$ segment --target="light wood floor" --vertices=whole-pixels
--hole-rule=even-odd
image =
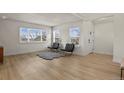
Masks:
[[[43,80],[66,80],[89,80],[111,80],[112,79],[116,80],[120,79],[120,71],[119,64],[113,63],[112,60],[112,56],[96,54],[91,54],[87,56],[84,57],[80,56],[71,56],[63,57],[52,60],[51,61],[42,59],[35,55],[37,54],[33,53],[30,53],[28,54],[18,55],[5,57],[5,61],[3,65],[0,65],[0,79],[3,80]]]

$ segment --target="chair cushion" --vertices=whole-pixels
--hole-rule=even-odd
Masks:
[[[53,48],[54,49],[58,49],[59,47],[59,43],[53,43],[52,49]]]
[[[52,43],[54,44],[50,47],[47,48],[54,49],[58,49],[59,47],[59,43]]]
[[[71,44],[67,43],[65,49],[65,51],[69,52],[73,52],[74,50],[74,44]]]

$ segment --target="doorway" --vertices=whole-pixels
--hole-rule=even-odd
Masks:
[[[94,24],[94,53],[105,54],[109,55],[113,55],[113,48],[114,34],[114,29],[113,22],[111,21],[109,22],[103,22]]]

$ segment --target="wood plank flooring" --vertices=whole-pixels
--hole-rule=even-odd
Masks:
[[[119,80],[120,78],[120,71],[119,64],[113,63],[112,60],[112,56],[96,54],[91,54],[87,56],[83,57],[82,56],[78,56],[72,55],[74,56],[68,56],[59,58],[52,60],[45,60],[36,56],[36,53],[28,53],[30,54],[26,54],[11,56],[5,57],[5,61],[3,65],[0,65],[0,80]]]

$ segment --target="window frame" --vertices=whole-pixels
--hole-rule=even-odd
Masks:
[[[31,27],[27,27],[24,26],[20,27],[19,28],[19,42],[23,44],[29,43],[27,44],[37,43],[35,44],[45,42],[47,41],[47,33],[46,29],[42,28],[37,28],[33,27],[35,28]],[[33,29],[41,30],[40,34],[41,38],[41,40],[39,41],[31,41],[29,37],[30,33],[30,30]],[[25,28],[29,30],[28,35],[28,40],[26,41],[22,41],[21,36],[21,29],[24,28]],[[43,30],[46,31],[46,41],[43,41],[42,38],[42,32]]]

